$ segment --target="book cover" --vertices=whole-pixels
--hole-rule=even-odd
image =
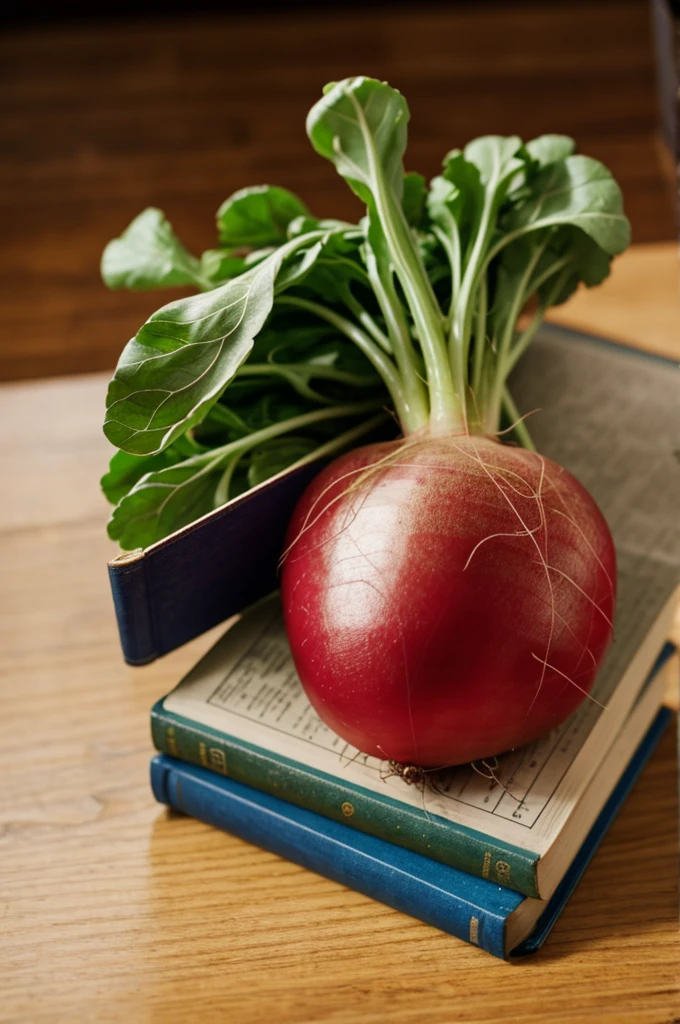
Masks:
[[[299,496],[323,465],[323,460],[274,477],[207,516],[146,549],[123,553],[109,562],[109,576],[123,654],[129,665],[144,665],[173,650],[250,605],[276,588],[278,560],[283,546],[286,527]]]
[[[538,450],[564,465],[590,490],[610,523],[619,552],[625,549],[651,561],[680,564],[680,481],[674,454],[680,446],[677,411],[679,371],[674,363],[552,325],[545,325],[509,382],[519,408],[532,415],[529,424]],[[108,566],[124,657],[131,664],[145,664],[172,650],[248,606],[275,588],[278,562],[286,526],[299,495],[322,465],[314,462],[295,471],[281,474],[147,549],[119,555]]]
[[[659,739],[672,713],[660,710],[550,901],[546,902],[530,898],[369,835],[357,831],[205,769],[184,763],[166,755],[156,755],[151,764],[151,783],[156,800],[175,809],[231,833],[423,921],[502,958],[534,952],[544,942],[574,888]]]

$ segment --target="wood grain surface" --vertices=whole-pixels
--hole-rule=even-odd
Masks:
[[[114,550],[104,533],[106,509],[96,483],[108,452],[100,432],[105,376],[75,377],[0,387],[1,422],[0,477],[6,483],[0,508],[0,692],[3,708],[0,765],[0,1020],[5,1024],[107,1024],[185,1024],[190,1021],[250,1024],[463,1022],[470,1024],[666,1024],[680,1017],[680,940],[678,934],[677,766],[674,728],[668,731],[541,953],[511,965],[285,861],[191,820],[168,814],[153,803],[148,784],[148,709],[216,638],[216,630],[144,670],[125,667],[120,656],[104,563]],[[623,324],[651,323],[659,308],[673,308],[664,277],[674,267],[674,247],[662,246],[624,256],[603,293]],[[678,356],[679,334],[647,331],[638,340]],[[568,307],[579,320],[580,294]],[[630,277],[647,282],[644,290],[629,286]]]
[[[361,72],[387,79],[405,93],[412,111],[408,165],[432,177],[446,151],[484,133],[519,134],[526,139],[548,131],[574,135],[581,150],[604,161],[621,183],[636,242],[671,240],[675,230],[671,191],[662,174],[650,13],[648,0],[572,0],[568,3],[496,3],[317,5],[313,11],[280,5],[279,11],[219,17],[15,27],[0,36],[0,147],[0,235],[0,380],[111,368],[127,340],[166,296],[108,294],[98,278],[102,247],[146,206],[161,206],[189,247],[198,251],[215,245],[214,213],[226,195],[243,186],[267,182],[291,187],[320,215],[357,218],[359,206],[331,166],[312,151],[304,131],[305,116],[326,81]]]

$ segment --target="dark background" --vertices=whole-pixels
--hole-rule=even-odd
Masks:
[[[580,150],[604,161],[621,183],[637,243],[674,238],[673,201],[658,131],[658,104],[650,9],[647,0],[523,3],[505,2],[429,4],[346,4],[324,10],[318,5],[244,5],[234,17],[221,5],[178,3],[165,4],[162,17],[131,3],[117,4],[116,13],[94,19],[84,5],[15,5],[7,12],[0,45],[1,235],[0,379],[112,368],[123,345],[151,311],[172,295],[108,293],[98,279],[101,248],[147,205],[161,206],[186,244],[197,251],[215,245],[214,212],[228,193],[249,184],[278,183],[297,191],[316,214],[356,219],[360,208],[332,167],[313,153],[304,133],[304,117],[326,81],[359,73],[387,79],[406,94],[412,115],[407,166],[433,176],[445,151],[481,134],[561,132],[575,136]]]

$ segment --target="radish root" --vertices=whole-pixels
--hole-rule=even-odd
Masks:
[[[517,520],[518,530],[492,533],[478,541],[470,551],[462,571],[466,571],[482,546],[491,540],[505,538],[528,539],[537,554],[534,563],[543,568],[549,604],[549,628],[543,653],[529,652],[541,666],[540,676],[526,713],[529,717],[544,687],[548,674],[560,677],[566,682],[551,704],[558,700],[566,686],[572,686],[600,708],[606,708],[576,681],[579,675],[587,675],[597,663],[595,655],[586,642],[581,641],[580,654],[571,676],[552,663],[551,656],[559,625],[577,640],[575,632],[556,606],[555,575],[565,578],[613,629],[613,624],[601,606],[573,579],[549,561],[549,531],[548,512],[559,515],[573,527],[592,554],[613,591],[614,587],[611,577],[589,539],[574,517],[559,486],[547,475],[545,458],[535,451],[529,454],[537,460],[538,480],[536,486],[521,473],[486,458],[473,438],[464,435],[467,445],[456,443],[456,435],[446,438],[449,445],[477,467],[490,481]],[[355,468],[326,484],[311,504],[299,529],[282,554],[280,565],[287,559],[296,560],[293,550],[300,539],[337,503],[353,495],[359,500],[349,500],[339,531],[319,541],[312,550],[322,547],[336,539],[350,527],[360,513],[371,492],[366,485],[392,468],[427,469],[429,459],[410,463],[407,455],[422,443],[422,438],[406,438],[372,464]],[[424,769],[414,764],[403,766],[386,756],[390,769],[386,777],[396,773],[409,784],[425,784],[425,771],[439,771],[451,766],[443,765],[436,769]],[[412,711],[411,675],[405,663],[409,719],[415,744],[415,729]],[[379,575],[382,570],[354,540],[357,553]],[[539,522],[531,522],[534,516],[520,510],[519,500],[534,503]],[[545,498],[547,489],[563,508],[546,507]],[[435,452],[431,468],[440,472],[448,472]],[[481,762],[486,771],[496,772],[487,762]],[[589,667],[579,672],[585,658],[589,659]],[[340,490],[333,497],[327,496],[340,485]],[[493,774],[488,776],[501,785],[500,780]],[[474,770],[483,774],[473,763]],[[460,471],[452,466],[450,472]],[[378,591],[384,601],[387,597]]]

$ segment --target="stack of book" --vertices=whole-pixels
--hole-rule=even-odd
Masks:
[[[230,624],[224,636],[175,689],[152,709],[152,735],[159,754],[152,761],[152,784],[157,800],[292,860],[503,957],[531,952],[541,945],[671,717],[664,707],[664,663],[673,661],[669,640],[680,566],[678,369],[674,364],[549,326],[511,384],[521,409],[544,406],[531,425],[538,449],[566,466],[592,492],[610,523],[617,546],[619,578],[614,640],[589,699],[558,729],[527,747],[505,753],[494,762],[427,773],[412,786],[386,765],[349,747],[320,722],[301,689],[289,651],[277,596],[264,597]],[[134,622],[142,601],[151,602],[143,622],[158,622],[160,612],[148,594],[184,541],[176,537],[142,553],[146,590],[129,578],[129,562],[112,568],[122,633]],[[200,584],[189,566],[171,594],[164,589],[166,637],[173,631],[167,615],[181,616]],[[122,636],[129,650],[152,649],[150,636]],[[267,502],[275,517],[277,481],[253,499]],[[221,531],[228,543],[230,511],[220,510]],[[196,531],[215,528],[209,517],[189,535],[197,551]]]

